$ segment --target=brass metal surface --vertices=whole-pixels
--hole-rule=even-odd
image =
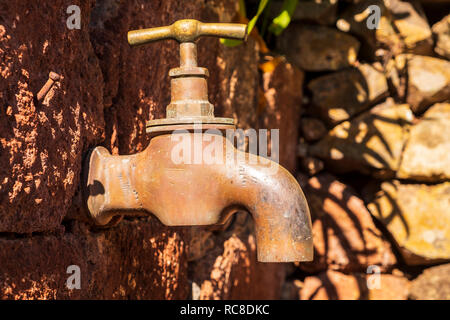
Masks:
[[[161,119],[151,120],[147,122],[147,132],[156,132],[162,130],[166,130],[164,126],[171,125],[178,126],[190,123],[206,123],[229,124],[234,125],[234,119],[218,118],[214,118],[214,106],[208,101],[207,78],[209,75],[207,68],[198,67],[197,60],[197,46],[194,41],[202,36],[213,36],[234,39],[245,40],[247,36],[247,25],[243,24],[211,23],[203,23],[199,21],[191,19],[187,19],[178,21],[169,26],[130,31],[128,34],[128,43],[133,46],[140,45],[166,39],[174,39],[180,42],[180,66],[170,70],[169,75],[171,78],[171,101],[166,110],[166,119]]]
[[[115,215],[142,215],[153,214],[164,224],[170,226],[187,226],[223,224],[236,211],[248,211],[254,219],[257,245],[258,261],[266,262],[312,261],[312,240],[310,215],[307,203],[302,191],[295,178],[286,170],[275,163],[265,164],[260,157],[237,150],[226,138],[219,135],[211,135],[210,143],[203,141],[201,147],[196,150],[193,144],[191,151],[193,155],[197,152],[203,154],[206,148],[223,148],[223,156],[222,163],[201,164],[175,163],[172,158],[172,152],[179,142],[173,140],[172,134],[162,134],[151,139],[148,147],[141,153],[125,156],[113,156],[103,147],[95,148],[89,160],[89,174],[86,183],[88,194],[88,209],[98,225],[108,224]],[[194,139],[192,133],[175,133],[184,139]],[[271,171],[271,165],[276,167],[276,171]]]
[[[141,45],[161,40],[169,39],[173,39],[179,42],[193,42],[202,36],[210,36],[241,40],[246,40],[247,36],[247,24],[215,23],[205,23],[192,19],[183,19],[176,22],[169,26],[160,27],[137,30],[128,32],[128,43],[133,46]]]
[[[258,260],[264,262],[310,261],[313,257],[313,249],[310,214],[306,200],[297,181],[286,169],[264,158],[243,152],[235,148],[231,141],[219,133],[229,129],[235,129],[234,119],[214,117],[214,106],[208,101],[207,82],[208,70],[197,66],[197,49],[194,41],[200,36],[213,36],[237,39],[246,39],[246,25],[222,24],[207,24],[192,20],[181,20],[170,26],[128,32],[128,38],[130,45],[139,45],[162,39],[177,39],[180,43],[180,67],[171,70],[171,101],[166,110],[166,118],[147,121],[147,132],[151,142],[144,151],[133,155],[113,156],[103,147],[96,147],[88,156],[83,184],[88,211],[97,225],[108,226],[117,223],[123,215],[154,215],[163,223],[170,226],[187,226],[224,224],[231,215],[238,211],[248,211],[254,218]],[[188,161],[177,161],[177,152],[181,145],[190,156]],[[207,161],[201,157],[210,149],[217,153],[214,161]],[[197,139],[199,130],[201,139]]]

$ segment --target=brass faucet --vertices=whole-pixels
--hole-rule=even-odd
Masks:
[[[170,69],[171,85],[171,101],[166,110],[166,118],[148,121],[146,130],[150,139],[149,145],[143,152],[126,156],[112,156],[104,147],[97,147],[91,151],[87,161],[87,176],[84,182],[87,205],[90,214],[97,225],[106,226],[117,222],[125,215],[140,215],[153,214],[164,224],[170,226],[184,226],[224,224],[231,215],[238,211],[249,211],[255,222],[258,261],[266,262],[311,261],[313,254],[310,213],[303,193],[295,178],[284,168],[265,158],[238,150],[229,138],[223,136],[224,131],[236,130],[234,119],[214,117],[214,106],[208,101],[207,84],[208,70],[197,66],[197,54],[195,40],[202,35],[245,40],[247,35],[247,26],[242,24],[203,23],[195,20],[180,20],[170,26],[132,31],[128,32],[128,42],[134,46],[164,39],[176,39],[180,44],[180,68]],[[192,161],[190,155],[205,154],[207,150],[214,150],[215,161]]]

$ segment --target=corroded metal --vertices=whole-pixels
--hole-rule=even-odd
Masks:
[[[243,24],[209,23],[203,23],[196,20],[188,19],[178,21],[170,26],[130,31],[128,37],[129,45],[139,45],[163,39],[174,39],[180,42],[180,66],[170,70],[169,75],[171,79],[171,102],[166,109],[166,118],[147,121],[147,133],[166,131],[168,125],[181,127],[185,129],[190,129],[192,123],[216,124],[230,129],[234,129],[234,119],[214,117],[214,107],[208,100],[207,79],[209,75],[208,70],[197,65],[197,46],[194,42],[199,36],[212,36],[243,40],[247,38],[247,25]]]
[[[247,25],[243,24],[217,23],[203,23],[199,21],[191,19],[183,19],[176,22],[169,26],[159,27],[146,29],[136,30],[128,32],[128,41],[130,45],[141,45],[165,39],[173,39],[182,42],[192,42],[203,36],[210,36],[241,40],[245,40],[247,36]]]
[[[113,156],[103,147],[96,147],[89,161],[89,174],[87,182],[89,211],[98,225],[110,224],[111,219],[119,214],[136,215],[154,214],[163,224],[170,226],[186,226],[224,224],[230,215],[238,211],[248,211],[254,219],[255,226],[258,260],[264,262],[308,261],[312,259],[312,241],[310,216],[308,206],[302,191],[296,180],[288,171],[274,163],[277,168],[273,173],[268,165],[264,165],[260,157],[242,152],[234,148],[229,140],[219,135],[212,136],[209,143],[204,141],[199,149],[201,154],[209,146],[216,144],[215,148],[223,148],[223,163],[195,164],[175,163],[172,158],[172,152],[180,142],[172,140],[172,134],[161,134],[151,139],[149,145],[143,152],[126,156]],[[193,139],[193,133],[176,133],[181,139]],[[227,163],[230,158],[237,159],[234,163]],[[192,143],[192,155],[196,152]]]
[[[60,80],[60,75],[54,72],[50,72],[49,74],[49,78],[48,79],[44,85],[39,91],[37,94],[37,100],[40,101],[46,96],[49,91],[53,86],[55,82]]]
[[[137,45],[170,38],[180,41],[180,67],[171,70],[171,101],[166,110],[166,118],[149,121],[147,126],[150,142],[147,148],[141,153],[125,156],[113,156],[103,147],[96,147],[88,157],[87,176],[84,182],[87,207],[96,224],[101,226],[114,225],[122,215],[141,215],[154,214],[162,223],[171,226],[217,225],[225,223],[232,214],[238,211],[248,211],[254,219],[257,244],[258,260],[264,262],[312,261],[313,251],[310,214],[307,203],[302,191],[295,178],[286,170],[277,164],[255,155],[244,153],[233,146],[232,142],[219,133],[225,130],[235,128],[234,119],[214,117],[214,106],[208,101],[207,82],[208,70],[197,66],[197,53],[195,41],[199,36],[216,36],[238,39],[246,39],[246,26],[230,24],[206,24],[193,20],[181,20],[168,27],[131,31],[128,36],[130,44]],[[188,141],[188,152],[195,161],[174,161],[174,152],[180,145],[180,141]],[[218,154],[213,162],[195,160],[198,155],[202,156],[208,150],[216,150]],[[199,130],[202,136],[196,139]]]

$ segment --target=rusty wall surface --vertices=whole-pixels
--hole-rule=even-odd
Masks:
[[[250,223],[230,223],[226,233],[215,231],[208,236],[215,246],[206,246],[186,229],[165,227],[153,217],[125,220],[114,228],[103,230],[94,229],[81,213],[79,186],[83,159],[89,149],[102,144],[114,154],[129,154],[141,151],[146,147],[145,120],[162,117],[169,100],[168,70],[177,65],[178,54],[176,43],[168,41],[131,49],[126,42],[126,32],[136,28],[166,25],[180,18],[194,18],[205,21],[237,21],[236,2],[231,0],[187,1],[181,5],[174,0],[154,1],[70,1],[58,0],[45,3],[30,1],[0,1],[0,298],[10,299],[27,298],[116,298],[167,299],[192,298],[279,298],[285,266],[256,264],[255,246]],[[210,70],[209,93],[211,102],[216,105],[216,115],[234,117],[242,128],[256,127],[258,119],[255,113],[259,93],[258,46],[251,38],[247,44],[234,48],[225,48],[215,39],[201,39],[199,43],[199,64]],[[81,30],[69,30],[66,26],[66,8],[73,3],[81,8]],[[68,290],[66,286],[68,265],[79,265],[81,270],[81,290]],[[63,77],[40,102],[35,95],[46,81],[51,70]],[[193,293],[192,287],[196,280],[201,288]]]

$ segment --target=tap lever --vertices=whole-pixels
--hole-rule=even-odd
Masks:
[[[193,42],[201,36],[209,36],[240,40],[246,40],[247,36],[247,24],[217,23],[205,23],[192,19],[185,19],[183,20],[179,20],[169,26],[151,28],[145,29],[135,30],[128,32],[128,41],[130,45],[135,46],[141,45],[161,40],[170,39],[174,39],[181,43],[188,42]]]
[[[171,80],[171,102],[166,109],[166,118],[147,121],[147,132],[153,134],[164,132],[175,128],[192,129],[193,124],[198,123],[220,126],[221,129],[234,129],[234,119],[214,117],[214,106],[208,101],[207,78],[209,74],[207,69],[198,66],[197,59],[197,45],[194,41],[202,36],[211,36],[242,40],[247,40],[247,24],[219,23],[205,23],[192,19],[177,20],[173,25],[146,29],[128,31],[128,41],[130,45],[136,46],[166,39],[176,39],[180,45],[180,63],[179,67],[171,69],[169,73]]]

